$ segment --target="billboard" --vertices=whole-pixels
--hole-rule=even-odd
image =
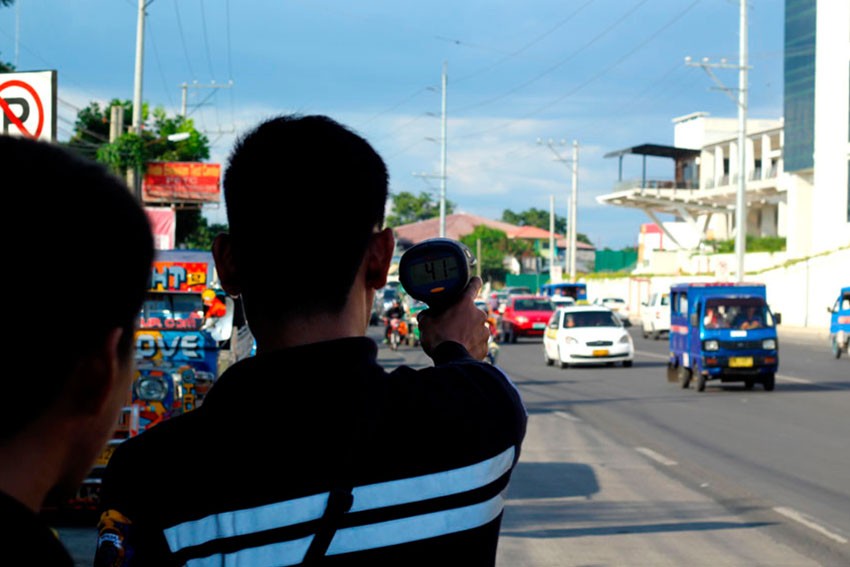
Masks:
[[[144,207],[151,225],[152,231],[154,237],[155,249],[160,250],[169,250],[175,248],[176,220],[176,213],[174,209],[170,207]]]
[[[195,162],[149,162],[147,166],[142,185],[142,199],[144,203],[196,204],[213,203],[219,203],[221,192],[220,188],[221,168],[220,164]]]
[[[24,137],[51,142],[56,139],[57,74],[55,70],[30,72],[0,73],[0,134]]]

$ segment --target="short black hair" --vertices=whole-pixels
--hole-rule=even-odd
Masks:
[[[2,172],[6,215],[18,221],[4,223],[5,318],[8,336],[12,337],[6,348],[20,370],[5,373],[4,398],[10,402],[0,414],[0,439],[5,439],[24,428],[54,402],[79,361],[100,344],[112,328],[124,329],[119,347],[123,356],[132,357],[136,324],[146,289],[154,253],[151,227],[143,208],[122,180],[101,165],[54,143],[0,134],[0,168]]]
[[[273,117],[263,122],[238,140],[230,156],[223,182],[227,213],[236,266],[240,273],[247,317],[250,323],[252,314],[279,320],[290,315],[307,316],[323,312],[336,313],[342,309],[373,232],[382,226],[388,193],[388,174],[384,161],[363,137],[327,116],[291,114]]]

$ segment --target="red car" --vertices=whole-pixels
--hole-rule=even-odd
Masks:
[[[546,329],[549,320],[555,308],[549,297],[538,295],[510,295],[501,315],[501,334],[502,342],[516,343],[518,337],[542,337]]]

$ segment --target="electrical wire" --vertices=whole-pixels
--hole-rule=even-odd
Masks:
[[[691,4],[679,12],[649,36],[633,48],[577,86],[560,96],[515,119],[510,120],[492,128],[459,136],[463,138],[479,136],[483,134],[502,129],[521,120],[526,119],[552,107],[556,104],[573,95],[609,72],[644,47],[674,24],[698,4],[702,0],[694,0]]]

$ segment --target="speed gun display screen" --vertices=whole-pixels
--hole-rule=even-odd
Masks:
[[[457,241],[445,238],[433,238],[421,242],[408,249],[402,256],[399,266],[399,279],[405,291],[412,297],[428,304],[430,308],[439,308],[447,306],[461,296],[471,277],[471,269],[475,266],[477,261],[466,246]]]
[[[439,284],[458,277],[458,267],[457,258],[450,256],[430,260],[426,258],[421,262],[410,265],[410,282],[416,286],[426,286],[430,284]]]

